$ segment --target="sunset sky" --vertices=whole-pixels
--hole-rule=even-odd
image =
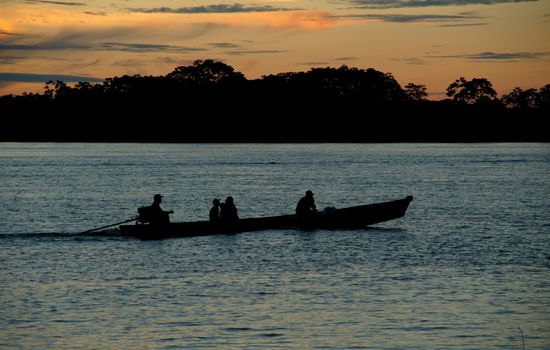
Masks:
[[[550,0],[258,0],[254,1],[190,0],[0,0],[0,95],[43,91],[44,82],[50,80],[102,82],[105,78],[128,74],[153,75],[166,75],[178,66],[191,64],[198,59],[216,59],[230,65],[250,79],[283,72],[306,71],[313,67],[338,67],[344,64],[351,67],[370,68],[392,74],[403,87],[410,82],[427,86],[431,99],[441,99],[450,83],[462,76],[468,79],[483,77],[491,81],[499,96],[516,88],[539,88],[550,82]]]

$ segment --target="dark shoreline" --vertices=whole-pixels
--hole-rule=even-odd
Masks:
[[[108,78],[101,84],[79,83],[72,88],[63,82],[47,82],[43,94],[6,95],[0,97],[0,141],[51,142],[166,142],[175,143],[218,142],[497,142],[549,142],[550,135],[546,128],[550,121],[550,84],[538,90],[517,88],[499,99],[490,82],[485,78],[458,79],[447,88],[449,99],[435,101],[426,99],[425,86],[409,83],[403,88],[392,75],[371,69],[360,69],[343,66],[339,68],[318,68],[305,72],[290,72],[249,80],[229,66],[212,60],[198,61],[193,66],[179,67],[166,76],[128,76]]]

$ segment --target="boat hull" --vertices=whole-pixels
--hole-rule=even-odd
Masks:
[[[403,217],[413,197],[409,196],[403,199],[380,203],[338,209],[325,213],[319,213],[306,220],[300,218],[296,215],[287,215],[253,218],[244,218],[233,224],[215,224],[208,221],[184,222],[177,222],[164,225],[136,224],[119,226],[122,235],[136,237],[142,239],[155,239],[198,236],[221,234],[230,234],[271,229],[329,229],[352,228],[363,228],[367,226]]]

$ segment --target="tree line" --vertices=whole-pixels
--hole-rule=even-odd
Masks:
[[[450,84],[447,90],[447,99],[436,101],[428,100],[426,85],[410,83],[402,87],[392,75],[371,68],[363,69],[344,66],[337,68],[313,68],[306,72],[285,72],[250,80],[225,63],[208,59],[195,61],[191,66],[179,66],[165,76],[128,75],[104,79],[103,83],[92,84],[84,81],[71,86],[61,81],[47,81],[43,92],[0,96],[0,113],[3,125],[0,132],[0,141],[105,141],[208,142],[289,142],[331,141],[341,142],[452,141],[548,141],[550,137],[543,129],[550,113],[550,85],[524,90],[518,87],[499,98],[490,81],[484,78],[465,79],[461,77]]]

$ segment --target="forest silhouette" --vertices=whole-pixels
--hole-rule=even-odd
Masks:
[[[46,82],[43,94],[29,93],[0,96],[0,113],[2,120],[0,141],[213,142],[425,142],[550,141],[549,133],[544,130],[550,115],[550,83],[539,89],[515,89],[499,98],[490,81],[484,78],[467,79],[460,77],[447,87],[447,100],[427,100],[426,86],[410,83],[402,87],[392,75],[371,68],[361,69],[344,66],[337,68],[313,68],[306,72],[286,72],[250,80],[225,63],[208,59],[195,61],[192,66],[179,66],[165,76],[145,76],[137,75],[108,78],[97,84],[82,82],[70,86],[61,81]]]

